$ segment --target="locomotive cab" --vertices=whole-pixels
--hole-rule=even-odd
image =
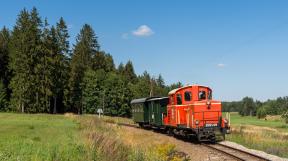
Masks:
[[[180,88],[175,89],[169,92],[169,103],[167,107],[167,117],[168,118],[164,119],[166,125],[174,128],[173,131],[175,134],[190,135],[196,135],[199,141],[210,140],[216,140],[216,135],[220,134],[221,136],[225,135],[227,127],[227,120],[222,119],[221,102],[212,99],[212,91],[209,87],[197,85],[193,85],[191,86],[187,86]]]

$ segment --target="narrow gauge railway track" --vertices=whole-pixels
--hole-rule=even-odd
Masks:
[[[232,147],[222,144],[217,143],[215,144],[210,144],[202,143],[201,145],[217,151],[224,154],[229,156],[237,160],[244,161],[270,161],[269,159],[262,157],[246,151]],[[139,126],[134,124],[118,123],[116,123],[117,125],[122,126],[126,126],[130,127],[139,128]]]
[[[222,144],[217,143],[215,144],[206,144],[202,143],[202,145],[211,149],[213,149],[220,152],[230,156],[236,159],[236,160],[247,161],[269,161],[269,159],[262,157],[246,151],[232,147]]]

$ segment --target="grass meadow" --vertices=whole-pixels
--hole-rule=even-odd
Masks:
[[[68,161],[81,160],[118,161],[149,161],[182,160],[182,158],[175,155],[175,145],[171,144],[154,144],[150,146],[139,144],[136,146],[132,145],[145,135],[141,133],[131,136],[129,136],[125,130],[118,126],[109,124],[99,119],[94,115],[87,115],[79,116],[70,114],[60,115],[36,114],[24,114],[0,113],[0,160],[2,161],[12,160],[31,161],[52,160],[50,161],[70,160]],[[119,118],[115,120],[126,121],[124,119]],[[109,122],[108,116],[105,120]]]
[[[232,141],[243,145],[249,148],[260,150],[264,151],[270,154],[288,158],[288,125],[284,121],[280,119],[280,116],[269,116],[265,119],[257,119],[257,117],[246,116],[242,117],[237,113],[231,113],[231,121],[232,133],[226,136],[226,140]]]
[[[79,124],[73,120],[60,115],[28,114],[17,114],[1,113],[0,116],[0,160],[59,160],[63,159],[68,160],[81,160],[84,154],[84,145],[79,138]]]

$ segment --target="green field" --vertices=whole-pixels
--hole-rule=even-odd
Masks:
[[[71,119],[66,118],[62,115],[50,115],[36,114],[32,115],[26,114],[15,114],[1,113],[0,116],[0,160],[58,160],[62,159],[71,160],[81,160],[81,157],[83,157],[83,150],[84,148],[82,143],[80,143],[78,125],[76,122]]]
[[[255,117],[247,116],[243,117],[235,113],[231,113],[231,121],[232,133],[226,137],[227,140],[235,142],[243,145],[249,148],[260,150],[264,151],[268,153],[283,157],[288,157],[288,125],[284,123],[285,122],[279,118],[281,117],[274,117],[271,119],[267,118],[267,120],[263,119],[258,119]]]
[[[287,124],[279,117],[277,117],[272,120],[271,120],[268,118],[267,120],[263,119],[258,119],[257,117],[251,116],[242,116],[237,113],[231,113],[231,121],[232,125],[237,125],[235,126],[242,125],[253,125],[257,126],[266,127],[274,128],[281,131],[286,132],[288,132],[288,124]],[[224,115],[225,117],[225,114]]]
[[[0,161],[20,160],[23,161],[38,161],[45,160],[58,161],[67,160],[71,161],[75,160],[79,160],[120,161],[156,161],[164,161],[171,157],[177,160],[183,160],[174,155],[173,157],[175,145],[154,143],[153,140],[149,140],[150,144],[140,144],[141,138],[146,137],[147,134],[137,133],[139,134],[129,133],[120,127],[105,122],[125,122],[131,119],[105,117],[103,122],[103,120],[94,115],[84,115],[80,116],[71,114],[60,115],[38,114],[26,114],[0,113]]]

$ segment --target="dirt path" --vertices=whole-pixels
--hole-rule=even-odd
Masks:
[[[204,161],[224,161],[222,160],[228,161],[233,160],[233,159],[218,152],[212,150],[208,148],[195,143],[187,142],[175,138],[170,136],[147,130],[137,128],[121,126],[122,127],[118,126],[119,129],[117,130],[119,134],[118,134],[121,139],[125,140],[126,143],[136,147],[139,146],[143,146],[148,148],[154,145],[164,144],[167,143],[176,145],[176,150],[180,152],[183,152],[187,154],[191,160]]]

